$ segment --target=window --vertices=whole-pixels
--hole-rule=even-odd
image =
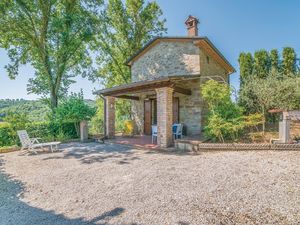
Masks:
[[[209,56],[206,56],[207,65],[208,64],[209,64],[210,59]]]

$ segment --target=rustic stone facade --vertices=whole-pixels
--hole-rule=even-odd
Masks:
[[[170,42],[162,41],[153,47],[145,54],[135,61],[131,67],[132,81],[134,82],[139,81],[156,79],[160,77],[169,76],[200,75],[200,51],[198,47],[194,45],[192,41],[188,42]]]
[[[157,125],[158,129],[157,138],[157,143],[162,147],[168,147],[172,145],[173,137],[172,133],[172,129],[173,111],[173,89],[168,87],[166,87],[162,88],[156,89],[157,97]]]
[[[105,96],[106,104],[106,136],[109,138],[113,138],[115,135],[115,98],[113,97],[107,96],[106,98]]]
[[[228,82],[228,76],[226,70],[221,66],[213,59],[207,55],[204,51],[200,49],[200,53],[199,51],[200,57],[200,73],[202,77],[208,76],[218,80],[223,80],[227,82]]]
[[[185,80],[179,84],[181,87],[191,89],[192,93],[191,95],[186,95],[175,93],[174,92],[174,96],[179,98],[179,122],[184,124],[185,135],[191,136],[195,136],[200,135],[207,113],[207,108],[205,103],[201,97],[201,84],[207,80],[207,77],[210,77],[219,80],[227,81],[227,76],[225,70],[217,63],[211,58],[207,59],[207,56],[203,51],[199,50],[200,60],[200,64],[201,70],[199,69],[201,73],[200,78],[196,79],[189,80]],[[139,94],[140,100],[138,101],[133,101],[132,106],[133,117],[136,123],[136,133],[143,134],[144,124],[144,100],[147,96],[144,94]],[[158,58],[155,60],[160,61]],[[190,73],[185,75],[191,75]]]

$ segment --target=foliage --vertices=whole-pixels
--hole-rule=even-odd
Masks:
[[[90,127],[90,133],[94,135],[104,133],[104,101],[99,96],[96,100],[96,104],[97,108],[95,115],[91,118]]]
[[[50,110],[44,103],[43,101],[39,100],[34,100],[14,99],[0,99],[0,122],[4,117],[9,114],[19,113],[27,115],[29,121],[44,121],[46,118]]]
[[[4,121],[8,124],[8,129],[6,129],[7,134],[9,137],[9,141],[13,141],[11,142],[16,143],[18,142],[17,131],[20,130],[24,130],[26,126],[26,125],[29,121],[26,115],[24,114],[16,113],[12,113],[14,114],[9,114],[5,117]]]
[[[252,75],[253,71],[253,64],[254,60],[251,54],[252,53],[247,53],[241,52],[243,53],[240,53],[238,61],[239,61],[240,69],[240,73],[241,87],[243,84],[245,79],[247,79]]]
[[[243,109],[231,100],[231,88],[225,83],[220,83],[214,80],[210,80],[202,85],[201,93],[203,98],[206,102],[208,106],[209,112],[207,123],[204,129],[206,137],[208,137],[215,141],[218,140],[223,142],[226,140],[234,140],[238,139],[241,135],[243,130],[247,127],[251,127],[256,126],[261,122],[261,117],[258,115],[243,116]]]
[[[126,120],[124,123],[124,127],[123,134],[126,135],[133,135],[134,131],[134,121],[132,120]]]
[[[300,108],[300,78],[298,77],[288,76],[281,79],[279,75],[273,74],[266,77],[268,78],[262,78],[254,77],[248,80],[243,86],[240,92],[240,101],[244,103],[247,108],[251,108],[256,112],[260,112],[266,118],[268,110],[275,108],[290,110]]]
[[[267,99],[260,99],[265,102],[270,102],[269,98],[273,98],[278,92],[274,93],[275,87],[272,92],[269,92],[267,86],[274,87],[271,81],[274,79],[282,79],[287,77],[287,76],[296,78],[298,70],[295,51],[293,48],[287,47],[282,50],[282,58],[279,57],[278,50],[274,49],[269,52],[265,50],[259,50],[254,53],[254,59],[255,60],[251,61],[252,56],[251,53],[241,53],[239,58],[240,70],[240,78],[241,82],[239,103],[248,113],[252,113],[265,111],[266,105],[268,103],[264,103],[265,106],[260,105],[255,93],[251,90],[251,86],[245,84],[249,81],[254,80],[261,79],[258,81],[263,81],[263,79],[269,80],[265,82],[259,85],[260,90],[265,93],[263,95],[267,97]],[[269,120],[274,119],[265,113],[264,115],[268,117]],[[282,97],[277,95],[278,99]],[[287,104],[286,102],[282,104]],[[273,93],[273,96],[270,94]],[[269,79],[269,75],[271,78]],[[289,92],[288,90],[285,91]]]
[[[32,122],[23,124],[16,129],[16,126],[9,123],[5,123],[5,125],[0,125],[0,146],[4,146],[19,145],[19,140],[17,136],[17,130],[21,129],[25,129],[28,133],[30,137],[37,137],[42,138],[42,141],[52,141],[57,140],[61,141],[73,138],[78,138],[78,136],[73,123],[67,123],[47,122]]]
[[[244,123],[246,127],[253,128],[253,127],[257,128],[257,125],[262,124],[266,121],[265,120],[263,114],[259,113],[255,113],[253,114],[249,114],[251,115],[244,116]]]
[[[15,137],[10,135],[12,134],[12,132],[10,126],[9,128],[9,124],[4,124],[6,125],[1,125],[0,128],[0,146],[10,146],[14,144],[15,142]]]
[[[296,54],[294,49],[289,47],[285,47],[283,50],[282,57],[283,55],[282,67],[283,73],[284,75],[288,75],[295,74],[296,72]]]
[[[265,78],[267,75],[270,69],[270,64],[269,55],[267,51],[265,50],[259,50],[254,53],[254,71],[255,75],[261,78]]]
[[[282,59],[279,57],[279,53],[277,49],[272,49],[269,53],[265,50],[261,50],[254,52],[254,58],[251,53],[246,53],[244,52],[240,53],[239,60],[241,86],[244,82],[244,80],[254,76],[258,76],[259,78],[263,78],[267,77],[271,73],[276,74],[280,74],[281,72],[285,75],[295,75],[298,71],[297,63],[296,59],[297,57],[294,49],[290,47],[284,47],[282,53]]]
[[[149,2],[145,3],[144,0],[128,0],[124,1],[120,0],[108,0],[108,3],[105,8],[105,23],[100,24],[102,33],[98,33],[96,46],[98,50],[97,60],[100,67],[98,75],[103,79],[105,87],[110,87],[130,82],[131,78],[129,68],[124,64],[129,57],[142,48],[143,45],[145,44],[155,36],[158,36],[167,30],[164,27],[165,20],[161,20],[162,12],[160,8],[156,2]]]
[[[104,23],[99,24],[101,31],[97,35],[95,48],[97,51],[97,63],[99,66],[98,75],[106,88],[131,82],[130,68],[124,64],[128,59],[131,56],[141,49],[146,43],[156,36],[161,36],[166,30],[164,25],[166,21],[160,17],[162,17],[162,12],[159,6],[155,1],[147,2],[143,0],[108,0],[104,10]],[[131,106],[130,101],[126,100],[118,100],[116,103],[116,130],[121,129],[126,119],[130,118]]]
[[[71,78],[77,75],[87,76],[93,73],[91,59],[88,48],[96,31],[97,25],[96,21],[100,18],[100,9],[102,2],[101,0],[47,1],[38,1],[26,0],[20,1],[2,0],[0,3],[0,47],[7,50],[11,63],[6,66],[9,77],[14,80],[18,73],[19,65],[29,63],[35,70],[35,76],[29,80],[28,89],[28,93],[35,93],[46,97],[50,97],[50,105],[52,109],[56,108],[58,104],[58,98],[66,93],[70,84],[74,82]]]
[[[44,101],[40,100],[35,100],[13,99],[0,99],[0,121],[2,121],[6,115],[11,114],[17,113],[20,114],[25,114],[30,122],[42,122],[48,119],[47,115],[48,115],[51,111]],[[93,107],[95,106],[95,101],[87,99],[84,99],[85,103]]]
[[[62,102],[57,108],[55,112],[56,117],[59,121],[72,122],[79,122],[85,120],[90,120],[95,113],[96,109],[95,108],[90,106],[84,102],[84,100],[82,92],[77,94],[75,93],[71,93],[71,95],[63,100]]]
[[[274,73],[279,71],[280,67],[279,62],[279,54],[277,49],[274,49],[270,51],[270,56],[271,72],[273,72]]]
[[[76,93],[72,93],[69,97],[65,98],[57,108],[54,115],[56,120],[60,122],[65,122],[74,123],[75,127],[77,131],[77,134],[79,134],[79,125],[80,121],[89,120],[94,116],[96,112],[95,108],[90,106],[84,102],[83,94],[82,92],[77,94]]]

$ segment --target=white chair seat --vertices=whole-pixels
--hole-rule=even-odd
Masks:
[[[42,143],[34,144],[31,146],[39,148],[40,147],[54,146],[59,144],[62,142],[48,142],[46,143]]]

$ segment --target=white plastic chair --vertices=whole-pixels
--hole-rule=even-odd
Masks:
[[[40,138],[29,138],[28,134],[26,130],[19,130],[21,131],[17,131],[22,147],[21,150],[27,149],[28,152],[33,152],[36,154],[37,154],[36,149],[40,148],[42,149],[46,147],[50,147],[51,151],[52,153],[53,151],[53,146],[55,146],[55,150],[59,149],[57,147],[60,142],[55,142],[41,143],[37,140]]]
[[[152,145],[154,143],[154,139],[156,139],[157,142],[157,125],[152,125]]]
[[[172,128],[174,139],[178,139],[179,138],[181,139],[183,135],[182,136],[183,124],[179,123],[180,124],[173,124]]]

